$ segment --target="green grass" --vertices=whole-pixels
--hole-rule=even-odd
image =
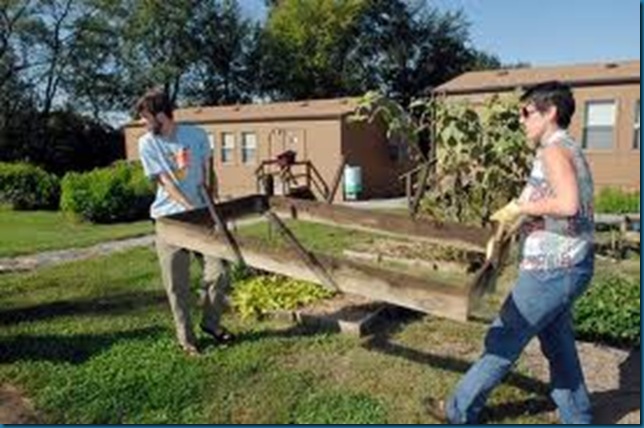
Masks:
[[[287,220],[285,223],[304,247],[312,251],[334,255],[341,255],[343,250],[349,248],[353,245],[360,243],[371,242],[378,237],[375,234],[326,225],[309,222]],[[263,221],[247,225],[239,228],[238,233],[241,236],[246,236],[256,238],[272,245],[287,246],[288,244],[280,235],[278,231],[269,228],[269,223]]]
[[[44,211],[12,211],[7,205],[0,205],[0,234],[2,238],[0,242],[0,257],[8,257],[50,250],[89,246],[103,241],[143,235],[152,232],[152,226],[149,220],[132,223],[107,225],[96,225],[88,223],[75,223],[65,218],[60,212]]]
[[[37,272],[0,276],[0,383],[16,384],[33,401],[44,423],[154,423],[264,423],[436,423],[423,410],[422,401],[426,396],[444,397],[479,353],[485,328],[482,324],[461,324],[428,317],[412,317],[382,329],[378,337],[361,339],[332,334],[311,334],[285,321],[245,321],[231,313],[225,313],[224,322],[239,335],[239,342],[226,349],[217,349],[202,341],[206,355],[195,359],[184,356],[175,344],[170,313],[160,286],[155,254],[148,249],[141,248],[107,257],[48,268]],[[522,368],[491,396],[492,421],[506,423],[544,423],[545,386]]]

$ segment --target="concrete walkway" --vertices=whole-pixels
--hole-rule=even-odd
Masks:
[[[154,242],[154,235],[146,235],[146,236],[103,242],[93,246],[82,248],[75,248],[43,252],[30,255],[6,258],[0,258],[0,274],[13,272],[28,271],[42,267],[55,265],[72,261],[81,260],[108,254],[115,252],[137,247],[146,246],[151,246]]]

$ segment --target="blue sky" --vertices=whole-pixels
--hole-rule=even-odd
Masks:
[[[538,0],[534,1],[518,0],[428,0],[429,4],[443,10],[463,9],[470,24],[471,41],[476,48],[498,55],[503,63],[527,62],[534,66],[542,66],[635,59],[640,59],[640,0]],[[265,16],[264,0],[240,0],[241,8],[250,16],[260,19]]]

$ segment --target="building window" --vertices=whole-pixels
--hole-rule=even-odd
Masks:
[[[584,127],[582,148],[589,149],[608,150],[613,148],[614,132],[616,105],[614,101],[592,101],[586,103],[585,122]]]
[[[241,134],[241,146],[242,164],[255,164],[256,162],[257,142],[256,133],[245,133],[247,132]]]
[[[214,153],[215,151],[215,137],[212,133],[208,133],[207,135],[208,139],[209,147],[211,151],[211,153]]]
[[[233,163],[233,159],[235,146],[235,139],[234,134],[230,133],[221,133],[221,160],[222,164],[229,164]]]
[[[638,150],[640,150],[640,100],[638,100],[636,104],[635,118],[634,129],[634,136],[633,149]]]

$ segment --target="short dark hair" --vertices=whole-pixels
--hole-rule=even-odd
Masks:
[[[137,116],[140,116],[142,111],[146,111],[156,116],[159,113],[164,113],[168,118],[173,118],[173,111],[174,109],[172,103],[164,90],[156,89],[151,89],[138,99],[135,106],[135,111]]]
[[[528,88],[520,98],[521,102],[532,103],[538,111],[543,112],[552,106],[556,107],[557,114],[556,121],[559,127],[564,129],[568,127],[575,110],[575,101],[570,86],[558,81],[550,81],[537,84]]]

